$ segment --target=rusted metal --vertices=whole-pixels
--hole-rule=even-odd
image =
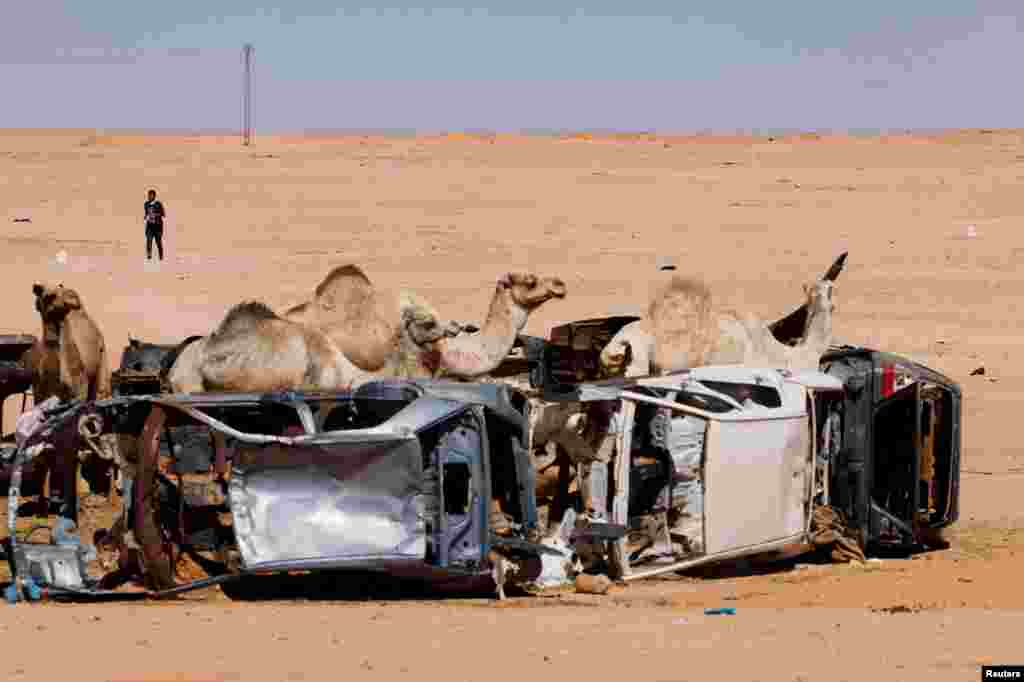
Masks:
[[[134,534],[142,550],[146,585],[153,589],[164,590],[174,587],[173,567],[169,553],[164,550],[163,538],[157,523],[157,509],[158,499],[156,475],[159,463],[159,438],[166,419],[166,411],[161,407],[154,404],[146,420],[140,439],[139,458],[134,486]]]
[[[225,435],[219,431],[213,430],[212,434],[215,450],[214,473],[219,477],[223,477],[227,472],[227,463],[228,455]]]

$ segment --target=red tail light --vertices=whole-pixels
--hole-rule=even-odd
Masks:
[[[891,365],[886,365],[882,367],[881,388],[881,397],[884,398],[892,395],[895,391],[895,368]]]

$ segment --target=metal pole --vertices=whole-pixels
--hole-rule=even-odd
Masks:
[[[244,77],[243,88],[243,145],[247,146],[251,145],[253,133],[252,126],[252,64],[253,46],[246,43],[243,47]]]

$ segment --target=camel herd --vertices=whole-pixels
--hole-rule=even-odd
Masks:
[[[222,391],[331,390],[350,389],[370,379],[385,377],[473,379],[487,374],[499,366],[513,346],[531,312],[549,300],[566,296],[566,285],[558,278],[541,278],[531,274],[508,273],[498,279],[483,326],[479,329],[443,320],[429,303],[408,290],[391,297],[377,290],[359,267],[347,264],[332,270],[316,289],[311,300],[277,314],[259,301],[235,305],[212,333],[184,346],[169,369],[168,380],[174,392]]]
[[[430,303],[411,291],[381,292],[358,266],[349,264],[334,268],[316,288],[310,300],[278,313],[257,300],[234,305],[210,334],[189,338],[173,350],[166,360],[166,379],[175,394],[205,391],[346,390],[377,377],[472,379],[486,377],[507,358],[531,313],[550,300],[567,296],[564,282],[527,273],[507,273],[498,279],[482,327],[444,320]],[[644,318],[623,327],[600,352],[600,364],[605,376],[643,376],[714,364],[738,364],[799,370],[814,369],[831,341],[834,281],[846,258],[844,253],[826,275],[804,286],[805,301],[796,338],[784,342],[775,328],[753,315],[715,308],[709,288],[701,280],[674,276],[653,294]],[[23,359],[33,370],[33,399],[100,399],[111,396],[111,378],[108,353],[102,333],[73,288],[36,283],[32,288],[42,325],[42,337]]]
[[[550,300],[566,297],[566,284],[558,278],[511,272],[497,279],[485,320],[480,327],[442,319],[431,304],[413,292],[386,293],[376,288],[360,267],[349,264],[334,268],[315,289],[310,300],[277,313],[259,300],[233,305],[217,327],[204,336],[191,337],[172,349],[164,360],[165,382],[174,393],[215,392],[268,392],[286,390],[347,391],[376,378],[436,378],[465,381],[484,380],[507,358],[531,313]],[[600,352],[600,367],[607,377],[660,374],[709,364],[739,364],[795,370],[814,369],[831,342],[834,282],[846,259],[843,253],[825,276],[804,287],[805,303],[790,317],[770,325],[753,315],[715,308],[709,288],[700,280],[674,275],[655,292],[643,318],[622,328]],[[38,283],[32,286],[42,324],[42,337],[22,359],[32,370],[34,403],[48,398],[94,400],[111,396],[111,375],[104,337],[74,289]],[[533,396],[530,417],[532,447],[540,447],[549,442],[560,444],[574,463],[592,459],[594,445],[580,439],[580,418],[571,404],[549,404]],[[790,339],[777,327],[786,323]]]

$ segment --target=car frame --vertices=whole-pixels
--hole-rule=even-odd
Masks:
[[[567,553],[542,542],[538,531],[532,466],[525,448],[525,398],[513,388],[499,383],[470,384],[430,381],[381,380],[348,392],[320,393],[142,395],[60,405],[18,449],[9,494],[16,517],[21,468],[33,458],[32,445],[52,441],[62,433],[81,433],[82,419],[94,417],[103,421],[103,432],[118,435],[126,504],[112,527],[96,535],[97,548],[117,547],[120,566],[98,580],[85,575],[91,550],[83,537],[50,544],[21,542],[12,529],[4,543],[15,580],[14,598],[28,598],[42,587],[52,596],[75,598],[127,595],[111,590],[128,577],[142,578],[150,595],[161,596],[255,575],[301,571],[369,571],[434,583],[493,588],[500,597],[506,583],[528,584],[543,571],[544,555],[564,560]],[[219,563],[211,578],[179,584],[172,567],[184,551],[206,552],[205,560]],[[70,528],[78,521],[77,500],[70,500],[57,523]],[[506,524],[497,524],[492,507],[496,499],[506,514]],[[74,457],[62,457],[67,467],[77,468]]]

